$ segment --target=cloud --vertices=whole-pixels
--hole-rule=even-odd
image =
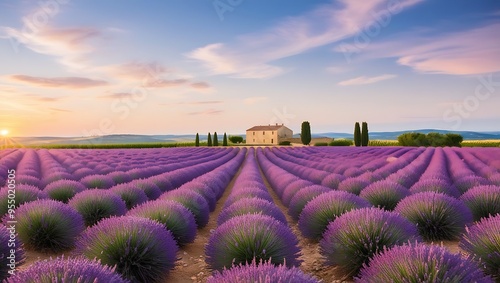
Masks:
[[[380,76],[370,77],[362,76],[347,80],[339,82],[338,85],[342,86],[361,85],[367,84],[371,84],[382,81],[391,79],[397,77],[396,75],[392,74],[385,74]]]
[[[25,28],[21,29],[17,29],[9,27],[0,27],[0,38],[10,38],[16,41],[13,46],[17,47],[15,44],[20,43],[32,51],[42,54],[53,56],[58,58],[59,63],[72,69],[81,69],[86,67],[86,60],[83,56],[96,50],[89,44],[91,40],[102,37],[102,33],[98,29],[87,27],[63,28],[55,28],[47,26],[37,28],[35,31],[29,30],[28,32]],[[23,20],[25,27],[30,25],[24,17]]]
[[[112,65],[101,67],[99,68],[103,71],[118,79],[126,80],[143,81],[147,81],[169,73],[168,69],[160,63],[155,61],[151,62],[139,62],[135,61],[122,64]]]
[[[365,26],[375,22],[378,14],[385,12],[391,8],[387,1],[381,0],[354,1],[344,0],[338,0],[330,3],[321,5],[315,9],[299,16],[285,18],[274,26],[265,30],[241,36],[228,43],[213,43],[196,49],[186,54],[187,57],[200,63],[213,74],[222,74],[240,78],[269,78],[285,73],[286,69],[270,64],[274,61],[306,52],[312,49],[336,42],[356,34]],[[399,0],[396,7],[401,11],[424,0]]]
[[[197,89],[206,89],[210,88],[210,84],[209,84],[205,82],[195,82],[190,84],[191,87]]]
[[[193,112],[188,113],[188,115],[196,115],[211,116],[220,114],[224,112],[223,110],[207,109],[209,110]]]
[[[175,87],[186,84],[189,81],[185,79],[177,79],[173,80],[163,79],[151,79],[153,80],[148,80],[142,84],[144,87],[157,88]]]
[[[36,77],[24,75],[11,75],[9,78],[12,80],[29,84],[41,87],[52,87],[73,89],[77,89],[95,87],[104,86],[108,84],[106,81],[89,79],[90,78],[74,77],[55,77],[51,78],[43,77]]]
[[[468,30],[453,32],[447,34],[425,35],[418,33],[406,33],[395,40],[378,43],[374,43],[368,48],[366,57],[371,58],[395,58],[400,65],[407,66],[422,73],[461,75],[470,75],[496,72],[500,71],[500,53],[498,33],[500,29],[500,23],[495,23]]]
[[[265,101],[269,98],[268,97],[260,96],[256,97],[249,97],[244,99],[244,103],[248,105],[252,105],[257,103],[260,102]]]
[[[58,112],[65,112],[69,113],[74,111],[72,111],[63,109],[55,108],[48,108],[51,110]]]
[[[99,98],[110,99],[114,99],[131,98],[132,96],[132,94],[130,93],[112,93],[107,95],[99,96]]]
[[[42,96],[34,94],[26,94],[25,97],[27,97],[27,98],[41,102],[53,102],[60,101],[61,99],[61,97],[52,97]]]

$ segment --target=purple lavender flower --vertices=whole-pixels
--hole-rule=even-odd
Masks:
[[[358,195],[360,194],[361,190],[368,186],[370,184],[366,181],[362,180],[358,178],[347,178],[339,184],[338,189],[344,191],[345,191]]]
[[[282,192],[281,196],[280,197],[282,201],[285,206],[288,206],[291,200],[296,193],[300,190],[306,187],[314,185],[313,183],[302,179],[293,182],[286,186]]]
[[[33,201],[22,205],[16,210],[16,229],[20,239],[27,247],[37,251],[48,251],[57,252],[69,249],[74,247],[75,239],[85,228],[82,216],[78,212],[68,205],[61,202],[47,199]],[[4,217],[4,223],[10,219],[8,217]]]
[[[462,238],[459,244],[460,247],[472,256],[473,256],[475,260],[479,262],[487,273],[493,276],[498,282],[500,278],[500,214],[493,217],[485,218],[468,228],[467,228],[466,233]]]
[[[307,187],[300,190],[294,195],[290,202],[288,206],[288,213],[292,218],[293,220],[297,221],[299,220],[299,216],[306,204],[314,198],[324,193],[330,192],[331,190],[330,188],[319,185],[313,185],[308,187]]]
[[[78,181],[68,180],[60,180],[47,185],[44,190],[51,199],[60,201],[66,203],[73,197],[78,193],[86,190],[86,187]]]
[[[299,265],[301,261],[298,258],[300,250],[298,247],[298,241],[288,226],[280,222],[269,216],[256,214],[249,214],[235,217],[229,220],[220,226],[211,234],[207,245],[205,249],[206,257],[206,261],[210,268],[214,270],[221,270],[224,268],[229,268],[234,264],[244,264],[250,262],[254,259],[258,260],[269,261],[274,264],[285,264],[290,267]]]
[[[339,184],[346,178],[340,174],[332,173],[328,175],[322,180],[321,185],[328,187],[332,189],[338,189]]]
[[[437,240],[457,240],[465,230],[465,225],[472,221],[472,213],[463,202],[447,195],[433,192],[422,192],[407,197],[400,202],[394,210],[400,213],[409,220],[417,225],[420,235],[426,240],[432,241]]]
[[[142,217],[157,221],[165,226],[165,228],[172,232],[177,244],[181,246],[194,241],[197,232],[197,228],[194,216],[189,210],[180,203],[170,200],[158,200],[154,201],[150,201],[136,207],[128,212],[126,216],[133,216]]]
[[[473,187],[484,185],[491,185],[491,182],[484,178],[476,175],[469,175],[471,176],[466,176],[461,178],[454,182],[454,184],[457,188],[462,194],[466,192],[468,190]]]
[[[254,259],[251,264],[233,266],[231,269],[225,269],[221,272],[217,271],[210,277],[207,279],[207,283],[249,283],[262,282],[293,283],[318,283],[321,282],[307,274],[303,273],[300,269],[296,267],[288,268],[284,265],[279,265],[277,266],[269,262],[260,262],[258,265]]]
[[[96,174],[92,175],[89,175],[81,179],[80,182],[88,188],[91,189],[108,189],[115,185],[115,183],[112,178],[106,175],[103,175]]]
[[[368,264],[364,266],[355,282],[462,282],[494,283],[490,277],[484,275],[478,264],[468,258],[464,258],[459,254],[454,254],[450,252],[444,247],[419,243],[393,247],[377,255]]]
[[[16,174],[16,183],[19,184],[24,184],[37,187],[40,187],[41,180],[39,178],[28,175],[22,175],[18,174],[17,176]]]
[[[85,177],[91,175],[95,174],[95,171],[89,168],[80,168],[76,170],[72,173],[72,174],[75,180],[80,180]]]
[[[166,200],[172,200],[180,203],[192,212],[195,218],[196,222],[198,228],[202,228],[208,224],[209,216],[209,207],[207,202],[205,198],[200,194],[190,190],[177,189],[163,194],[159,199]]]
[[[118,195],[111,191],[105,190],[86,190],[75,195],[68,203],[72,207],[78,211],[83,217],[86,226],[91,226],[93,225],[102,219],[113,216],[120,216],[125,214],[127,210],[125,202]]]
[[[131,182],[134,185],[138,187],[144,191],[147,196],[149,200],[155,200],[161,196],[162,192],[158,186],[152,181],[148,179],[138,179],[140,180],[135,180]]]
[[[410,188],[410,193],[415,194],[421,192],[429,192],[427,191],[434,192],[443,193],[451,196],[456,198],[460,197],[461,193],[458,189],[445,180],[441,179],[433,178],[428,179],[424,179],[417,182]]]
[[[491,215],[495,215],[500,213],[500,186],[478,186],[470,189],[465,193],[460,198],[471,211],[472,212],[474,221],[477,221],[484,217],[488,217]]]
[[[324,193],[320,195],[308,202],[302,211],[299,217],[298,226],[303,235],[308,238],[315,239],[320,239],[328,224],[344,213],[357,208],[369,207],[370,203],[364,199],[350,193],[343,191],[329,191],[331,192]]]
[[[144,218],[128,216],[114,217],[103,220],[96,225],[87,229],[78,240],[75,254],[80,254],[90,259],[96,259],[101,261],[101,264],[116,268],[116,272],[122,274],[124,278],[134,282],[162,282],[170,270],[174,268],[176,259],[176,255],[178,248],[171,232],[165,229],[164,225],[152,220]]]
[[[396,206],[398,202],[409,195],[410,193],[408,189],[392,181],[387,180],[384,180],[373,183],[362,190],[359,196],[369,201],[373,206],[382,208],[388,210],[393,210]]]
[[[246,214],[261,214],[270,216],[279,221],[287,225],[286,217],[276,205],[270,201],[259,198],[245,198],[237,201],[222,210],[218,217],[217,222],[219,226],[234,217]]]
[[[15,272],[17,273],[6,281],[9,283],[33,283],[38,282],[42,283],[49,282],[70,282],[99,282],[122,283],[128,283],[129,281],[122,278],[119,274],[115,273],[113,268],[101,265],[98,261],[94,261],[84,258],[59,258],[55,259],[38,261],[24,270]]]
[[[410,241],[419,240],[418,232],[416,226],[397,213],[383,210],[378,208],[363,208],[352,210],[338,217],[328,225],[326,230],[320,243],[320,252],[325,258],[327,264],[331,265],[338,266],[339,270],[349,276],[356,275],[364,264],[365,264],[375,255],[384,249]]]
[[[258,188],[252,187],[248,188],[241,189],[237,191],[233,191],[224,204],[224,208],[228,207],[234,203],[242,199],[246,199],[257,198],[264,199],[268,201],[272,202],[272,198],[268,192]]]
[[[140,188],[131,183],[121,184],[110,188],[110,190],[120,196],[125,203],[128,211],[137,205],[147,202],[148,198],[144,191]]]
[[[21,184],[16,186],[15,191],[15,206],[16,208],[25,203],[40,199],[44,199],[48,198],[47,194],[36,187],[28,185]],[[4,187],[0,189],[0,217],[1,217],[8,212],[8,199],[9,191],[8,187]]]
[[[114,171],[107,174],[107,176],[111,178],[115,183],[115,184],[119,184],[126,183],[132,181],[132,178],[126,173],[122,171]]]
[[[6,279],[10,274],[11,267],[17,267],[21,266],[24,262],[26,257],[24,249],[16,234],[10,234],[16,231],[12,231],[10,225],[5,226],[1,225],[0,226],[0,280]],[[11,239],[11,235],[15,235],[15,237]],[[12,254],[12,250],[14,251]],[[14,244],[14,246],[11,245]]]
[[[215,192],[207,185],[203,183],[196,181],[191,181],[181,186],[179,189],[186,189],[191,190],[203,196],[207,202],[209,206],[209,211],[214,211],[215,209],[217,200]]]

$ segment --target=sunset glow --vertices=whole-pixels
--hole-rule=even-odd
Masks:
[[[493,0],[476,2],[464,0],[405,0],[393,1],[371,0],[364,1],[330,0],[296,1],[169,1],[48,1],[1,1],[0,7],[0,122],[15,130],[15,136],[87,136],[124,133],[139,134],[190,134],[214,131],[242,134],[250,126],[282,122],[298,133],[301,121],[310,120],[313,132],[352,132],[354,121],[369,121],[371,131],[390,131],[427,128],[455,130],[498,131],[499,119],[500,43],[498,37],[500,26],[500,2]]]

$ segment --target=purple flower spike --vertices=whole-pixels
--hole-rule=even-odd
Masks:
[[[369,201],[372,205],[376,207],[380,207],[387,210],[393,210],[396,206],[398,202],[409,195],[410,193],[408,189],[399,184],[392,181],[385,180],[376,182],[368,186],[362,190],[359,196]]]
[[[90,175],[85,177],[80,180],[80,182],[88,188],[91,189],[108,189],[115,185],[115,183],[112,178],[106,175],[100,175],[96,174],[94,175]]]
[[[299,218],[298,225],[300,230],[305,237],[313,239],[320,239],[330,222],[334,221],[337,217],[353,209],[361,208],[370,206],[370,203],[364,199],[350,193],[343,191],[332,191],[320,195],[308,202],[302,211]]]
[[[297,283],[317,283],[321,282],[307,274],[303,273],[300,269],[296,267],[288,268],[283,265],[276,266],[269,262],[260,262],[258,265],[254,259],[251,264],[234,266],[230,269],[225,269],[221,272],[217,271],[212,276],[208,278],[207,283],[236,283],[234,282],[243,283],[266,282]]]
[[[259,198],[245,198],[237,201],[232,204],[226,208],[222,210],[217,220],[217,223],[219,226],[234,217],[247,214],[261,214],[270,216],[279,221],[287,225],[287,221],[285,215],[281,211],[275,204],[263,199]]]
[[[384,249],[410,241],[420,240],[416,226],[406,219],[397,213],[383,210],[378,208],[362,208],[352,210],[338,217],[328,225],[326,230],[320,243],[320,252],[325,258],[327,264],[331,265],[338,266],[339,270],[347,275],[352,276],[357,274],[363,265],[367,263],[372,257]]]
[[[125,214],[127,210],[125,202],[116,194],[110,191],[104,190],[87,190],[75,195],[68,203],[72,207],[78,211],[83,216],[86,226],[91,226],[93,225],[102,219],[113,216],[120,216]]]
[[[69,259],[59,258],[54,260],[54,259],[35,262],[33,265],[22,271],[18,271],[13,277],[9,278],[8,283],[46,282],[61,282],[62,278],[64,278],[64,282],[97,282],[128,283],[129,281],[122,278],[119,274],[115,273],[113,268],[101,265],[98,261],[92,261],[85,258],[71,258]]]
[[[400,213],[409,220],[417,225],[421,236],[426,240],[432,241],[437,240],[457,240],[465,230],[465,225],[472,221],[472,213],[463,202],[447,195],[433,192],[422,192],[407,197],[400,202],[394,210]]]
[[[68,205],[58,201],[45,199],[30,202],[22,205],[16,210],[16,228],[21,242],[25,244],[27,248],[42,252],[47,251],[58,252],[73,248],[76,238],[85,228],[82,216],[74,209]],[[4,219],[4,223],[10,219],[6,216]]]
[[[229,268],[234,264],[241,264],[250,263],[253,259],[267,261],[277,265],[281,264],[285,264],[290,267],[299,265],[301,261],[298,258],[300,250],[298,247],[298,241],[292,232],[289,227],[269,216],[257,214],[249,214],[232,218],[217,228],[211,235],[205,250],[206,256],[206,261],[210,268],[214,270],[221,270],[224,268]]]
[[[172,232],[175,239],[179,245],[184,245],[193,242],[195,239],[197,228],[194,216],[189,210],[180,203],[170,200],[157,200],[148,202],[134,208],[127,213],[128,216],[133,216],[142,217],[157,221],[160,223],[164,224],[165,228]]]
[[[495,215],[500,213],[500,186],[478,186],[470,189],[465,193],[460,198],[465,204],[471,210],[473,215],[474,221],[477,221],[484,217],[488,217],[491,215]]]
[[[294,220],[298,222],[300,214],[307,203],[316,197],[324,193],[330,192],[331,190],[330,188],[319,185],[315,185],[304,188],[297,192],[291,200],[288,207],[288,213],[292,218]]]
[[[44,190],[51,199],[60,201],[66,203],[73,197],[78,193],[87,190],[85,186],[79,182],[71,180],[62,180],[51,183],[46,186]]]
[[[460,247],[471,255],[477,261],[481,264],[486,272],[494,277],[497,281],[500,280],[500,213],[495,216],[488,218],[484,218],[479,222],[468,228],[466,233],[461,240],[459,244]]]
[[[205,198],[200,194],[190,190],[177,189],[163,194],[159,199],[166,200],[173,200],[180,203],[192,212],[195,218],[198,229],[207,225],[209,220],[209,206]]]
[[[82,235],[77,243],[76,254],[80,254],[90,259],[96,259],[101,261],[101,264],[116,268],[116,271],[132,282],[162,282],[170,270],[174,268],[176,259],[176,255],[178,248],[171,232],[165,229],[164,225],[152,220],[144,218],[127,216],[104,219],[96,225],[87,229]]]
[[[366,265],[362,269],[356,282],[400,282],[403,278],[405,282],[464,282],[493,283],[491,277],[485,276],[477,263],[468,258],[464,258],[459,254],[454,254],[450,252],[445,248],[440,246],[415,243],[410,245],[396,246],[389,249],[376,256]]]

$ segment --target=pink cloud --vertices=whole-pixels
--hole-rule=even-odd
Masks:
[[[104,86],[108,84],[106,81],[89,79],[90,78],[74,77],[55,77],[51,78],[41,77],[36,77],[24,75],[14,75],[10,76],[11,80],[41,87],[49,87],[62,88],[77,89],[95,87]]]
[[[210,88],[210,84],[209,84],[205,82],[194,82],[196,83],[191,83],[190,86],[196,89],[205,89]]]
[[[470,75],[496,72],[500,71],[500,40],[497,33],[500,29],[500,24],[496,23],[481,27],[437,36],[423,36],[419,34],[407,33],[394,41],[378,43],[374,43],[368,48],[366,57],[372,58],[391,57],[396,57],[399,64],[410,67],[419,72],[426,73],[448,74],[455,75]]]
[[[339,82],[338,85],[343,86],[360,85],[371,84],[385,80],[388,80],[396,77],[396,75],[390,74],[379,75],[381,76],[370,77],[362,76],[347,80]]]
[[[273,27],[257,32],[240,36],[230,43],[214,43],[196,49],[185,55],[199,62],[213,74],[223,74],[241,78],[267,78],[279,75],[287,71],[282,67],[271,65],[273,61],[303,53],[318,47],[333,43],[356,34],[360,32],[361,28],[376,21],[376,15],[391,9],[391,4],[383,0],[372,0],[360,1],[338,0],[331,3],[322,5],[315,9],[300,16],[285,18]],[[424,0],[401,0],[396,2],[399,11],[423,1]]]

